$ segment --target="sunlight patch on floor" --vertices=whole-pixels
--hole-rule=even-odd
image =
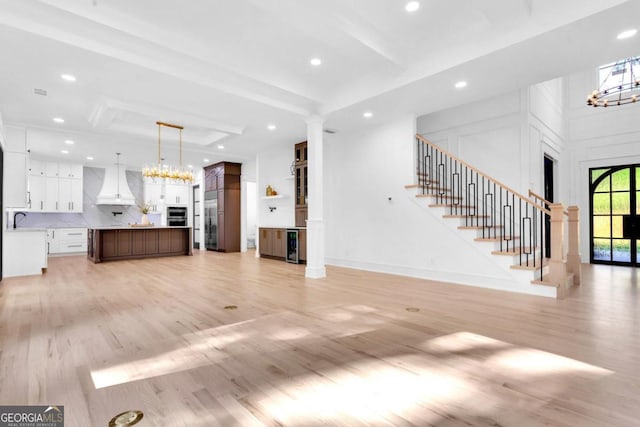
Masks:
[[[288,425],[315,425],[319,422],[343,420],[350,417],[366,423],[386,423],[398,416],[425,424],[436,423],[449,415],[441,408],[454,408],[454,415],[460,413],[472,420],[476,417],[490,418],[513,405],[515,400],[529,408],[540,406],[564,392],[564,381],[554,382],[554,378],[585,379],[591,380],[614,373],[609,370],[557,355],[529,348],[525,348],[469,332],[460,332],[427,340],[421,347],[432,351],[424,353],[401,354],[375,359],[356,360],[313,378],[300,379],[279,385],[277,395],[258,403],[269,417]],[[526,393],[504,387],[513,380],[519,390],[535,389],[549,381],[554,387],[545,386],[542,394]]]
[[[182,337],[184,345],[169,351],[123,363],[91,371],[91,377],[96,389],[117,385],[139,380],[165,375],[212,364],[223,360],[230,355],[222,350],[230,344],[241,342],[249,336],[245,333],[230,330],[222,333],[216,328],[203,332]],[[203,334],[216,334],[213,336],[203,336]],[[228,329],[229,325],[225,325],[222,329]]]

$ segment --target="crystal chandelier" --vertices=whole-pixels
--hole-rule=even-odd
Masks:
[[[157,166],[145,166],[142,171],[143,177],[155,180],[158,179],[162,179],[176,182],[191,183],[194,179],[193,173],[189,170],[183,168],[182,159],[182,134],[183,126],[157,121],[156,123],[158,127],[158,159]],[[161,162],[164,160],[161,156],[161,129],[163,126],[178,129],[179,131],[179,152],[180,156],[179,161],[179,167],[174,167],[169,165],[165,165]]]
[[[618,106],[636,102],[640,93],[640,81],[634,71],[634,67],[640,66],[640,57],[630,57],[602,67],[600,69],[600,76],[602,80],[599,90],[595,90],[587,97],[587,105],[595,107],[599,107]]]

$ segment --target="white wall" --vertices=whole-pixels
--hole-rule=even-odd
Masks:
[[[469,104],[420,117],[417,126],[418,132],[432,142],[450,152],[481,171],[520,192],[529,182],[528,170],[530,166],[522,167],[522,156],[529,153],[523,143],[524,138],[522,134],[523,122],[522,107],[524,92],[512,92],[481,102]]]
[[[255,247],[257,236],[257,199],[256,182],[247,182],[246,193],[247,206],[246,211],[247,247],[250,248]]]
[[[581,253],[583,262],[589,262],[589,169],[597,167],[636,164],[640,163],[640,121],[638,117],[640,105],[633,104],[617,107],[600,108],[588,107],[586,103],[586,97],[594,89],[598,87],[597,70],[589,70],[568,76],[568,92],[570,101],[568,105],[569,162],[572,173],[571,192],[571,201],[580,207],[581,235]]]
[[[530,189],[542,194],[543,186],[543,162],[544,154],[548,154],[557,161],[559,169],[563,167],[566,126],[564,115],[564,88],[563,79],[556,79],[518,91],[499,95],[493,98],[422,116],[418,120],[417,131],[431,141],[502,183],[525,195]],[[556,181],[557,194],[568,193],[562,186],[562,180]]]
[[[294,182],[293,177],[290,173],[290,168],[294,155],[294,146],[272,146],[266,151],[259,153],[257,157],[257,207],[257,223],[259,227],[292,227],[295,223],[295,207]],[[284,197],[280,199],[265,199],[268,184]],[[276,208],[271,211],[269,207]]]
[[[491,260],[489,252],[485,255],[479,251],[478,245],[456,232],[457,223],[445,224],[441,216],[443,212],[427,207],[428,202],[403,187],[415,181],[414,173],[415,117],[405,118],[364,131],[338,133],[325,139],[324,148],[326,259],[327,264],[465,284],[512,290],[513,279],[506,271]]]

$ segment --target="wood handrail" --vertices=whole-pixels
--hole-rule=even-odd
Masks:
[[[533,197],[532,196],[542,202],[547,205],[551,205],[553,202],[548,201],[548,200],[529,189],[528,191],[529,197]],[[569,215],[568,211],[567,210],[563,210],[563,214],[568,217]]]
[[[418,134],[416,134],[416,138],[425,144],[431,146],[442,153],[458,162],[471,170],[493,182],[511,193],[526,203],[539,210],[550,215],[551,211],[539,205],[529,198],[512,189],[506,185],[480,171],[468,163],[449,152],[437,146]]]

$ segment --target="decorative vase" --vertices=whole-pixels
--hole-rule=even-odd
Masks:
[[[141,225],[150,225],[150,222],[147,214],[142,214],[141,221]]]

